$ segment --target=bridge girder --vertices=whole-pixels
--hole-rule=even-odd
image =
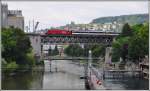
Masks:
[[[104,44],[109,46],[111,45],[113,40],[117,35],[81,35],[83,36],[79,35],[71,35],[69,36],[42,36],[41,39],[41,43],[44,44],[49,44],[47,43],[54,44],[68,44],[66,43],[71,44],[77,43],[84,44]]]

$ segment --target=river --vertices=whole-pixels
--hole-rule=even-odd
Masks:
[[[35,71],[16,73],[15,75],[7,76],[2,73],[2,89],[5,90],[53,90],[57,89],[58,90],[62,89],[67,90],[83,90],[87,88],[85,88],[84,79],[80,79],[80,77],[84,76],[84,68],[83,66],[71,61],[72,60],[53,60],[51,63],[51,70],[50,67],[50,61],[46,60],[43,62],[46,64],[43,71],[33,70]],[[140,79],[127,79],[125,80],[105,80],[104,83],[107,89],[118,89],[122,90],[127,89],[131,90],[138,89],[148,89],[149,85],[147,84],[149,83],[148,80]]]

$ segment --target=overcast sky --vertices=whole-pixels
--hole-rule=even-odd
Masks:
[[[74,21],[76,23],[88,23],[92,21],[92,19],[99,18],[97,17],[110,16],[126,15],[131,14],[148,13],[148,1],[108,1],[82,2],[66,2],[68,1],[59,2],[49,1],[51,2],[45,1],[38,1],[34,2],[28,1],[20,1],[22,2],[16,1],[18,2],[13,1],[11,2],[4,2],[2,3],[7,3],[10,10],[14,10],[19,9],[17,10],[22,10],[23,15],[25,19],[25,25],[28,25],[29,20],[31,20],[32,22],[33,19],[40,22],[38,29],[45,28],[50,28],[51,26],[55,26],[53,27],[64,25],[69,23],[72,21]]]

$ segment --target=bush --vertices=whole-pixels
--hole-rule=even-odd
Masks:
[[[35,66],[35,60],[34,55],[31,51],[31,53],[27,53],[26,58],[27,61],[29,66],[31,67]]]
[[[9,72],[13,72],[14,71],[19,67],[18,64],[17,65],[15,61],[12,62],[8,63],[5,65],[5,66],[4,70]]]

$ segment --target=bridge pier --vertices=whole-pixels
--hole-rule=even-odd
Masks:
[[[31,45],[33,49],[33,52],[35,56],[37,62],[40,62],[42,60],[41,55],[42,55],[41,52],[41,36],[38,34],[27,34],[27,35],[29,38]]]
[[[106,65],[111,63],[111,59],[112,47],[106,47],[105,52],[105,62],[106,66],[108,66]]]

